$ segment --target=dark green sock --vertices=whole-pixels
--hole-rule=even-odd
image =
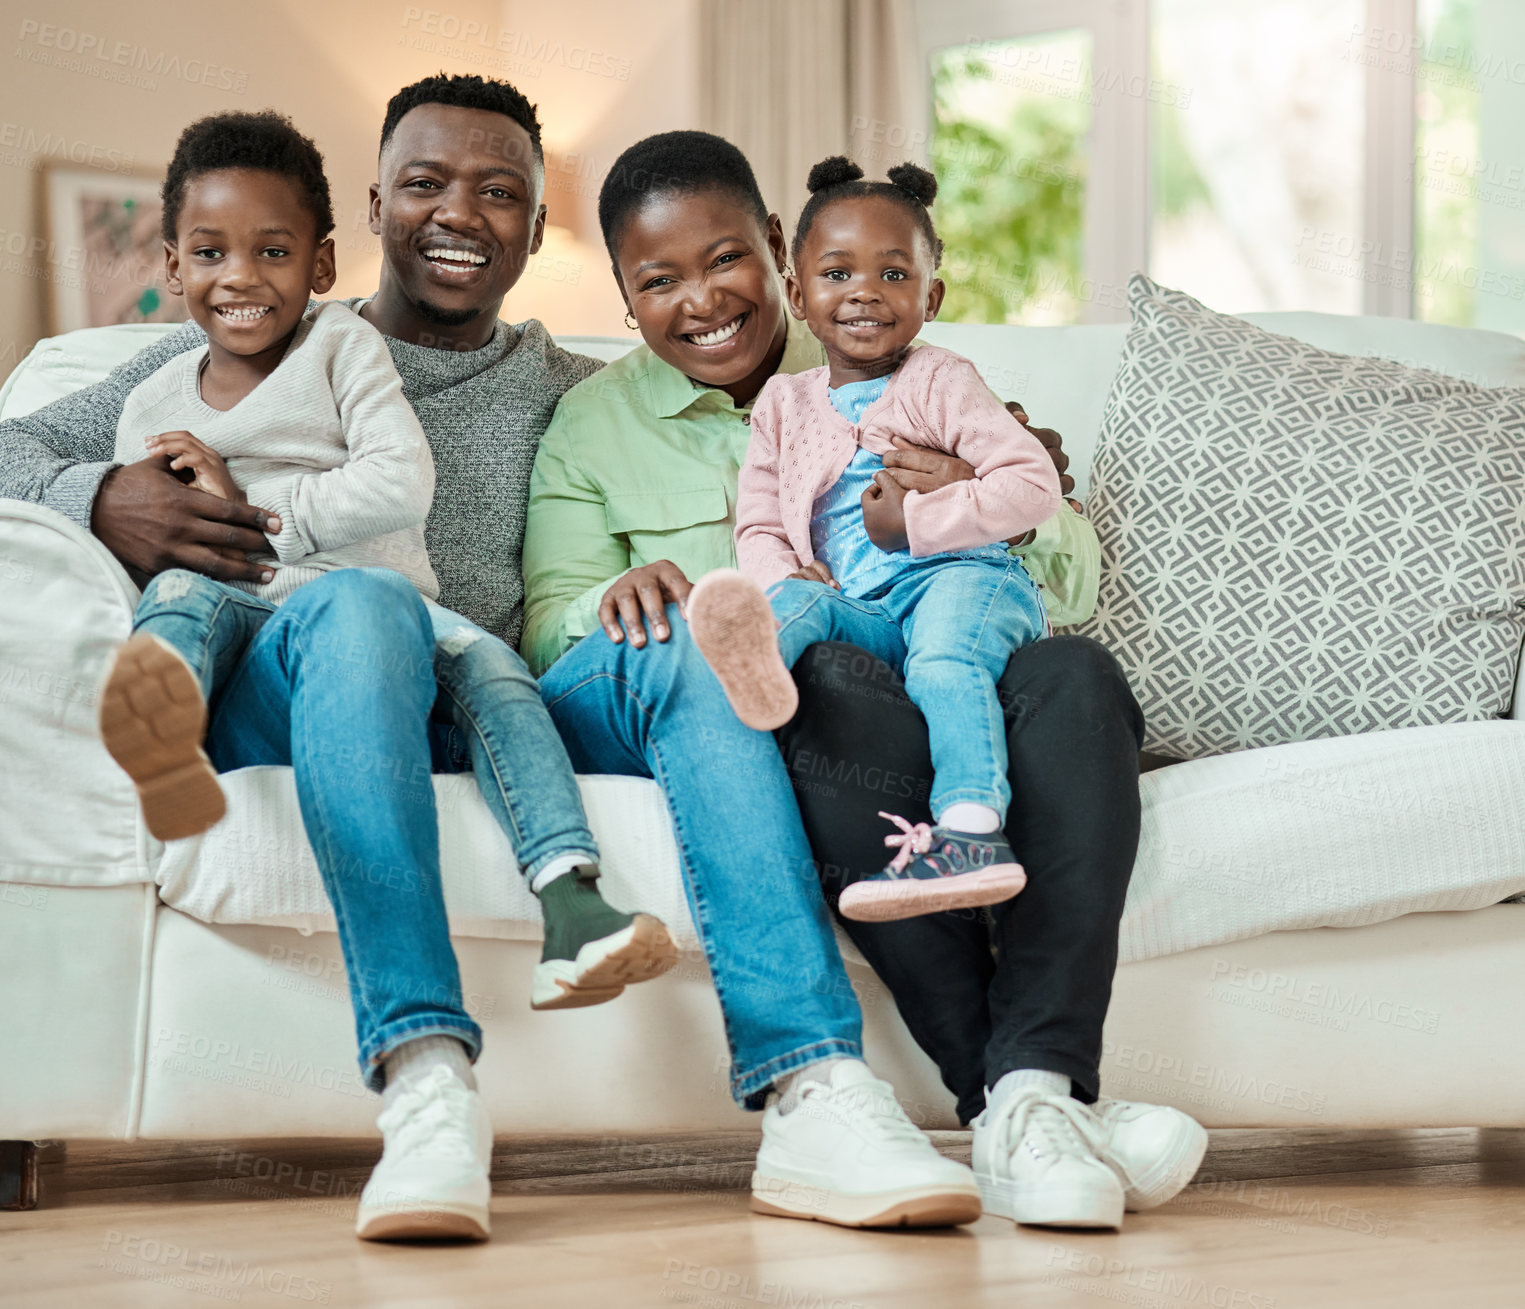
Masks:
[[[582,946],[620,932],[634,921],[634,915],[620,912],[606,903],[597,889],[596,880],[570,873],[555,878],[539,892],[545,927],[545,938],[542,961],[574,959]]]

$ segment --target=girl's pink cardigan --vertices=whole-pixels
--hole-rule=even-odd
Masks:
[[[977,477],[928,493],[908,492],[903,506],[912,557],[993,544],[1027,532],[1057,513],[1062,498],[1056,469],[1043,444],[1004,409],[967,359],[933,345],[918,345],[899,368],[882,398],[869,407],[856,428],[834,409],[828,397],[828,368],[770,378],[754,405],[747,458],[739,476],[736,538],[739,567],[765,588],[813,561],[809,523],[814,500],[837,481],[859,446],[881,456],[893,449],[892,435],[960,457],[973,466]]]

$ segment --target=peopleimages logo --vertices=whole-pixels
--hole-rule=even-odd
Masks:
[[[126,74],[142,73],[161,78],[242,94],[247,89],[248,74],[205,58],[189,57],[67,27],[26,19],[20,25],[17,55],[35,62],[123,81]],[[153,89],[154,82],[146,82],[147,89]],[[111,72],[125,75],[112,77]]]

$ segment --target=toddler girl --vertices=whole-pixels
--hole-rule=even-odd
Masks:
[[[1003,408],[967,359],[914,339],[942,304],[944,285],[935,275],[942,251],[928,212],[937,188],[933,175],[909,163],[891,170],[888,182],[865,182],[861,168],[838,156],[814,166],[807,180],[811,195],[797,223],[787,284],[790,308],[824,346],[827,366],[770,380],[754,405],[751,442],[738,485],[736,549],[742,573],[721,569],[702,578],[687,601],[692,635],[744,723],[767,731],[788,721],[798,704],[789,668],[814,642],[844,641],[871,652],[903,672],[907,692],[927,719],[934,772],[932,828],[884,813],[901,831],[885,839],[900,852],[883,872],[849,886],[839,901],[842,914],[860,920],[889,919],[1008,900],[1026,879],[1001,831],[1010,799],[1003,716],[995,685],[1014,649],[1047,634],[1044,601],[1007,544],[1053,516],[1062,501],[1058,475],[1043,445]],[[904,492],[882,466],[896,434],[959,457],[972,467],[974,477],[929,493]]]

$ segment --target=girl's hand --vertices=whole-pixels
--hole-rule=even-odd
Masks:
[[[186,430],[149,436],[145,443],[149,456],[169,455],[171,471],[179,473],[188,469],[192,475],[186,484],[196,489],[239,504],[248,504],[246,496],[233,480],[225,463],[219,455]]]
[[[917,445],[902,436],[891,437],[895,449],[883,455],[883,464],[901,490],[929,493],[963,480],[973,480],[976,475],[973,466],[962,459],[927,447]]]
[[[908,541],[904,510],[904,503],[907,491],[887,469],[875,474],[873,483],[863,494],[860,501],[866,530],[874,545],[888,552],[908,549]]]
[[[682,616],[686,619],[686,600],[693,587],[680,568],[669,560],[660,560],[648,565],[633,569],[617,580],[605,593],[600,603],[598,613],[600,623],[611,642],[622,643],[628,631],[632,647],[639,649],[647,644],[646,622],[650,623],[652,635],[660,642],[666,642],[671,635],[665,612],[665,604],[669,601],[677,602]]]
[[[790,579],[820,582],[840,591],[840,585],[833,577],[827,564],[820,560],[815,560],[789,575]]]

